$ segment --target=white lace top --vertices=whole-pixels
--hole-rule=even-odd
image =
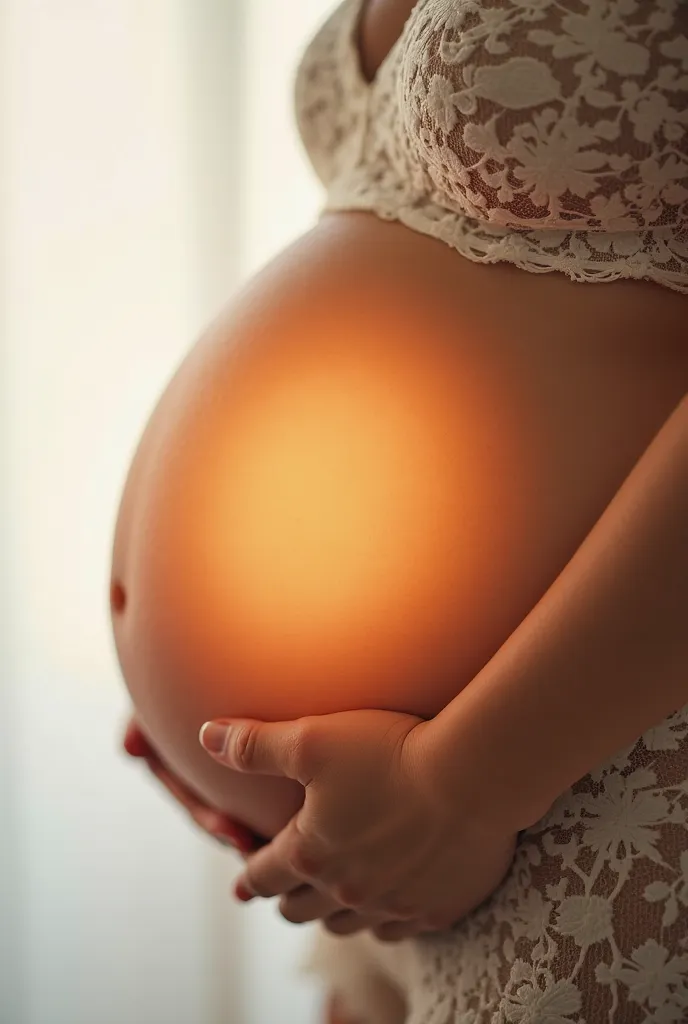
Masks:
[[[400,36],[370,84],[362,75],[356,33],[365,0],[344,0],[312,41],[300,65],[296,85],[297,119],[304,144],[327,193],[326,210],[367,210],[442,240],[475,262],[507,261],[531,272],[562,271],[575,280],[595,282],[641,277],[688,293],[688,2],[684,0],[418,0]]]

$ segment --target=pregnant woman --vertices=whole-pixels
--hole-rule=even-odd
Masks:
[[[333,1018],[353,1024],[664,1023],[688,1020],[688,9],[678,0],[344,0],[311,44],[298,71],[297,108],[302,137],[328,195],[320,223],[257,276],[188,355],[159,401],[137,451],[124,492],[115,536],[112,601],[117,650],[136,710],[126,740],[207,830],[233,839],[248,855],[241,885],[259,896],[279,896],[285,918],[324,921],[311,963],[331,981]],[[212,758],[197,739],[212,747],[222,717],[242,721],[237,744],[220,742]],[[251,835],[274,841],[250,854]]]

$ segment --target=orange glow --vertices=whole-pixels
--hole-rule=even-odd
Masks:
[[[408,671],[409,685],[431,658],[445,655],[452,617],[457,614],[458,580],[468,573],[472,549],[460,539],[476,529],[469,495],[476,493],[474,459],[457,446],[457,403],[444,374],[403,352],[350,351],[333,345],[322,358],[279,358],[252,377],[252,390],[235,397],[223,431],[208,427],[203,460],[194,465],[194,542],[188,547],[189,573],[203,596],[192,617],[203,620],[209,636],[220,637],[234,672],[257,685],[282,678],[285,686],[322,687],[325,672],[328,684],[343,693],[358,672],[360,685],[373,678],[382,686]]]
[[[415,586],[423,572],[418,560],[430,526],[437,517],[437,487],[433,483],[417,420],[394,397],[365,381],[306,379],[278,398],[271,409],[238,444],[232,471],[231,499],[233,527],[229,534],[223,529],[211,540],[221,560],[230,564],[247,613],[260,619],[262,626],[291,635],[305,623],[310,628],[342,628],[351,617],[369,614],[361,605],[397,601],[410,585],[409,568],[412,562]]]
[[[233,773],[208,758],[197,741],[202,722],[221,715],[277,721],[364,708],[387,708],[429,718],[438,713],[474,678],[542,594],[576,541],[576,531],[592,506],[572,446],[570,409],[555,416],[554,397],[539,361],[550,332],[535,336],[531,367],[529,330],[513,315],[523,311],[523,281],[504,271],[505,314],[490,308],[482,272],[435,242],[363,214],[345,221],[323,219],[315,229],[266,267],[188,353],[151,416],[128,476],[115,534],[111,599],[118,657],[139,718],[168,765],[206,800],[269,836],[285,825],[304,794],[282,780]]]
[[[376,287],[366,292],[357,276],[345,306],[327,283],[332,271],[311,253],[307,271],[299,268],[296,293],[288,257],[283,291],[279,275],[257,287],[192,349],[166,389],[147,426],[130,471],[119,515],[113,563],[113,616],[119,660],[140,720],[169,766],[212,805],[223,808],[265,835],[274,835],[298,806],[303,791],[280,780],[234,775],[207,758],[197,741],[201,722],[220,715],[279,720],[364,708],[387,708],[430,718],[451,701],[493,652],[494,639],[507,635],[516,618],[508,590],[513,571],[530,559],[530,547],[513,539],[532,536],[518,519],[520,494],[529,492],[519,436],[508,401],[507,372],[484,365],[484,341],[453,316],[427,318],[424,303],[399,305],[398,281],[391,281],[394,302],[382,300]]]

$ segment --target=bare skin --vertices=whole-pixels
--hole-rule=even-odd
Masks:
[[[369,0],[364,6],[359,26],[358,40],[361,68],[366,79],[372,81],[379,67],[402,32],[408,18],[416,4],[417,0]]]
[[[268,274],[267,289],[276,296],[261,325],[267,334],[307,319],[313,295],[319,293],[340,320],[342,310],[353,310],[350,325],[354,335],[392,328],[456,353],[454,371],[458,397],[467,402],[465,417],[455,428],[479,445],[492,429],[515,440],[515,449],[499,451],[485,445],[485,477],[499,484],[483,484],[481,514],[475,521],[475,547],[491,543],[457,601],[464,614],[452,693],[446,683],[420,687],[415,706],[407,688],[397,699],[401,709],[426,716],[435,715],[488,660],[561,570],[688,386],[688,349],[685,344],[685,298],[641,281],[590,286],[574,284],[560,274],[530,275],[502,263],[487,268],[460,258],[445,245],[364,213],[329,214],[283,261],[284,272]],[[239,849],[251,843],[250,830],[231,829],[238,784],[194,747],[200,722],[223,713],[285,719],[365,704],[360,694],[349,695],[350,704],[309,688],[293,695],[291,708],[278,688],[261,696],[232,694],[231,706],[220,706],[212,685],[205,691],[198,679],[194,703],[183,705],[189,722],[168,746],[186,747],[176,772],[174,758],[165,763],[151,747],[148,765],[202,827],[214,834],[232,834]],[[362,72],[371,81],[415,4],[409,0],[369,0],[362,15],[359,37]],[[263,797],[270,809],[249,824],[271,836],[290,818],[299,798],[267,780],[244,798],[243,806],[254,806]],[[127,582],[127,511],[115,556],[115,576]],[[481,383],[481,397],[470,406],[464,379],[467,366]],[[156,442],[151,434],[140,449],[139,470],[143,474]],[[342,1017],[333,1000],[330,1024],[356,1024]],[[334,262],[338,270],[330,279],[320,270]]]
[[[530,275],[504,263],[485,267],[460,258],[442,243],[366,214],[331,214],[258,279],[237,312],[190,355],[183,372],[198,379],[199,410],[186,400],[181,373],[163,399],[138,452],[123,498],[112,571],[128,592],[129,604],[115,615],[115,631],[126,677],[149,735],[167,761],[204,798],[266,837],[279,831],[299,804],[299,794],[276,779],[237,779],[207,759],[196,738],[202,722],[225,715],[277,720],[373,706],[429,717],[436,715],[483,667],[560,573],[688,387],[688,351],[684,341],[684,297],[641,281],[582,286],[558,274]],[[454,565],[417,532],[411,539],[438,575],[429,580],[443,596],[447,629],[438,640],[435,667],[418,651],[427,650],[432,624],[410,615],[400,633],[388,637],[403,664],[413,665],[406,673],[363,664],[364,647],[347,675],[326,649],[311,662],[274,644],[246,652],[252,659],[250,693],[226,682],[241,677],[232,663],[234,641],[244,643],[238,625],[235,638],[208,617],[230,575],[188,577],[192,556],[180,545],[184,536],[198,545],[207,534],[195,515],[216,504],[217,478],[210,464],[203,478],[203,459],[224,431],[254,429],[231,397],[234,367],[229,339],[257,336],[251,317],[258,301],[265,349],[246,347],[247,388],[259,380],[264,358],[273,375],[288,373],[291,352],[331,374],[330,361],[355,368],[374,358],[375,389],[411,371],[430,382],[418,407],[413,423],[427,432],[429,450],[437,452],[437,438],[448,437],[447,460],[455,459],[456,475],[448,482],[457,516],[443,512],[439,498],[430,510],[443,518],[441,541],[461,556]],[[314,320],[314,295],[323,325],[310,336],[297,326]],[[234,515],[249,516],[235,503],[222,514],[229,533]],[[315,408],[311,427],[315,437],[323,436],[322,411]],[[139,619],[136,608],[146,604],[165,620]],[[204,498],[189,504],[189,480]],[[338,261],[336,279],[327,281],[332,260]],[[280,664],[289,672],[289,687],[280,680]],[[162,710],[176,720],[153,721]],[[384,620],[370,619],[372,629],[381,631]],[[407,462],[402,483],[406,487],[412,465]],[[154,524],[156,545],[146,543]],[[178,410],[185,416],[172,431]]]

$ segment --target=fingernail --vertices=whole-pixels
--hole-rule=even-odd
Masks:
[[[237,883],[234,889],[234,894],[241,902],[248,902],[254,898],[255,894],[251,892],[241,883]]]
[[[229,726],[213,722],[207,722],[202,726],[199,734],[199,738],[202,745],[209,753],[221,756],[225,755],[231,731]]]

